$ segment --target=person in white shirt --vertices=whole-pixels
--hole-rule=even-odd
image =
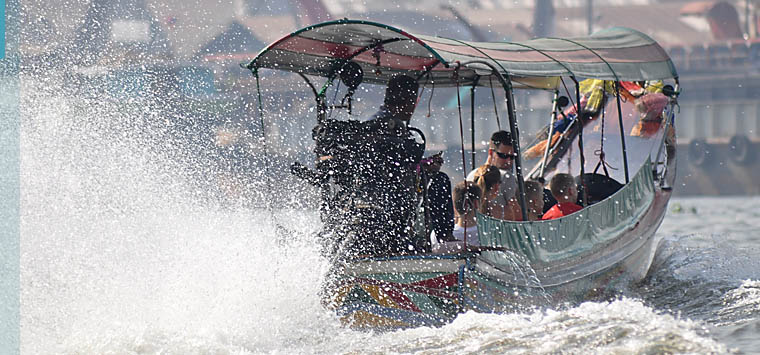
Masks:
[[[482,172],[488,168],[484,166],[495,166],[501,171],[501,180],[499,184],[499,192],[495,197],[493,202],[499,205],[506,211],[510,210],[509,206],[516,204],[517,181],[515,176],[513,164],[515,157],[514,149],[512,145],[512,138],[510,132],[501,130],[492,134],[489,144],[488,154],[486,162],[480,167],[470,172],[467,177],[467,181],[474,181],[479,171]]]

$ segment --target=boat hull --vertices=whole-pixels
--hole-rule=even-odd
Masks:
[[[641,219],[604,248],[582,258],[589,264],[604,265],[593,272],[582,274],[572,272],[573,268],[563,264],[524,269],[509,269],[490,263],[476,252],[453,255],[423,255],[360,259],[344,263],[334,269],[325,285],[325,305],[335,310],[345,323],[354,328],[389,329],[423,326],[439,326],[450,322],[460,313],[470,311],[493,313],[517,312],[523,309],[592,300],[610,296],[645,277],[653,260],[660,239],[655,233],[661,222],[670,196],[670,190],[657,190],[654,199]],[[578,270],[589,270],[583,265],[576,265]]]

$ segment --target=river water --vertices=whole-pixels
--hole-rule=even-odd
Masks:
[[[394,353],[455,354],[476,353],[599,353],[760,353],[760,198],[752,197],[674,198],[659,233],[664,237],[647,280],[622,291],[616,299],[505,315],[466,313],[441,328],[418,328],[385,333],[359,332],[343,328],[336,316],[321,307],[318,295],[321,276],[327,267],[310,236],[320,227],[315,215],[287,204],[273,212],[238,201],[223,203],[208,193],[209,183],[193,171],[213,169],[206,160],[192,160],[164,130],[168,118],[155,114],[151,106],[135,103],[128,109],[97,101],[83,102],[27,85],[22,93],[21,186],[21,348],[23,354],[125,354]],[[277,186],[274,192],[294,196],[301,194],[294,186]]]

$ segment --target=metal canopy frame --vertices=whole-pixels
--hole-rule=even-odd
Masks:
[[[400,36],[376,41],[358,48],[341,60],[351,61],[370,50],[376,50],[384,45],[404,41],[410,41],[424,48],[430,56],[431,63],[420,70],[410,70],[420,72],[416,79],[421,80],[427,76],[427,80],[434,84],[436,79],[431,74],[435,68],[441,66],[450,73],[448,79],[453,79],[449,86],[470,86],[473,93],[476,86],[492,86],[492,80],[494,76],[504,89],[512,138],[512,144],[516,154],[515,163],[516,176],[518,181],[518,198],[523,216],[527,215],[521,153],[513,93],[514,88],[513,81],[515,75],[499,60],[490,55],[475,42],[468,42],[449,38],[414,35],[392,26],[370,21],[342,19],[312,25],[296,31],[274,42],[259,52],[256,57],[247,64],[240,65],[250,70],[258,77],[258,69],[267,67],[260,64],[261,58],[284,42],[303,33],[324,27],[333,26],[367,25],[395,32]],[[317,97],[319,117],[323,118],[325,101],[324,97],[326,90],[333,82],[337,74],[337,70],[323,71],[315,70],[307,73],[299,68],[279,68],[275,65],[272,69],[278,69],[296,72],[305,79]],[[626,184],[629,180],[628,166],[619,95],[620,78],[609,61],[598,51],[575,40],[560,38],[547,38],[545,39],[569,43],[590,52],[606,65],[608,72],[603,76],[596,77],[585,74],[581,77],[606,80],[610,73],[614,79],[618,98],[617,102],[620,124]],[[423,40],[423,36],[429,39],[437,38],[458,43],[481,54],[481,58],[462,62],[458,60],[451,61]],[[550,55],[547,51],[528,44],[516,42],[499,42],[503,44],[525,48],[529,52],[537,53],[562,67],[566,71],[559,75],[533,75],[534,77],[555,78],[569,76],[576,84],[576,105],[580,106],[578,87],[578,74],[566,63]],[[305,75],[318,75],[328,78],[319,93]],[[675,68],[668,57],[666,63],[670,68],[671,78],[678,80]],[[637,31],[626,29],[652,42],[656,44],[651,38]],[[485,81],[479,71],[489,71],[489,80]],[[548,154],[548,148],[542,160],[542,176]],[[461,75],[461,69],[469,69],[473,72],[467,76]],[[578,143],[582,151],[582,133]],[[375,78],[375,83],[383,83],[382,79]],[[556,91],[556,87],[543,89]],[[580,107],[576,108],[580,119]],[[534,87],[527,86],[533,89],[542,89]],[[644,77],[640,80],[650,80]],[[580,171],[583,173],[583,163]],[[474,134],[474,124],[472,128]]]

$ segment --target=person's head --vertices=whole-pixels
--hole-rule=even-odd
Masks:
[[[577,188],[575,180],[572,175],[564,173],[557,173],[552,178],[550,182],[550,189],[552,194],[558,203],[565,203],[570,202],[575,203],[577,200]]]
[[[459,216],[463,216],[474,213],[479,207],[481,193],[482,193],[480,188],[472,182],[463,181],[454,186],[452,197],[455,211]]]
[[[498,192],[501,179],[501,174],[498,168],[492,165],[482,165],[476,172],[474,181],[480,188],[482,192],[482,196],[489,199],[494,197]]]
[[[436,154],[429,157],[430,158],[423,159],[423,163],[422,165],[424,170],[430,173],[438,172],[443,164],[442,151]]]
[[[498,131],[492,134],[489,145],[487,164],[493,165],[500,169],[508,170],[512,168],[514,157],[514,149],[512,145],[512,138],[510,132],[505,131]]]
[[[530,216],[538,216],[543,213],[544,203],[544,192],[543,185],[537,181],[530,180],[525,182],[525,189],[526,201]],[[528,220],[526,217],[524,220]]]
[[[397,75],[391,78],[386,89],[384,104],[387,109],[398,118],[408,122],[414,112],[417,100],[417,93],[419,88],[419,84],[414,78],[404,75]]]

